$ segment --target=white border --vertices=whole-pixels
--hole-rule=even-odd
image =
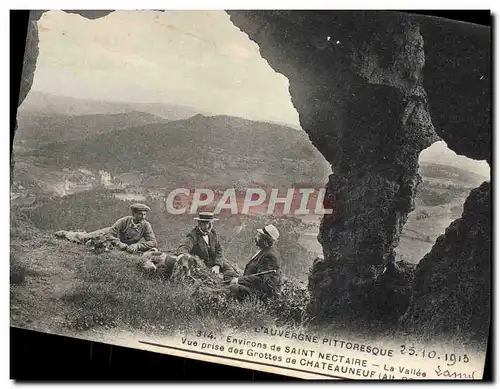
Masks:
[[[380,1],[354,0],[339,2],[316,0],[301,1],[285,0],[255,0],[251,1],[221,0],[202,1],[194,0],[175,1],[145,0],[141,1],[121,0],[111,0],[101,1],[97,0],[77,1],[46,0],[42,2],[34,0],[8,0],[4,3],[13,9],[252,9],[256,10],[261,9],[344,9],[352,10],[357,9],[413,10],[466,9],[494,9],[495,2],[491,0],[440,0],[400,1],[384,0]]]

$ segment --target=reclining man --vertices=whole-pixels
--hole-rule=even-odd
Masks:
[[[190,231],[181,243],[177,251],[178,255],[178,259],[185,254],[195,255],[199,257],[212,272],[216,274],[223,274],[224,278],[231,279],[237,275],[236,271],[224,260],[223,253],[216,231],[213,226],[214,221],[218,220],[212,212],[201,212],[193,219],[197,221],[197,226]]]
[[[116,221],[110,229],[106,237],[110,241],[121,250],[125,250],[130,253],[143,252],[151,250],[156,248],[157,242],[151,225],[146,219],[147,213],[150,209],[147,205],[141,204],[132,204],[130,207],[133,215],[123,217]]]
[[[156,249],[157,243],[151,224],[146,220],[146,215],[150,208],[143,204],[132,204],[130,208],[132,212],[131,216],[122,217],[114,223],[112,227],[108,227],[88,233],[83,231],[59,231],[55,233],[55,237],[63,238],[77,243],[88,244],[97,240],[104,241],[130,253],[142,252]]]
[[[277,241],[279,237],[279,232],[275,226],[271,224],[266,226],[262,229],[258,229],[255,239],[256,246],[260,249],[250,260],[246,266],[243,276],[237,276],[232,279],[229,286],[229,290],[230,294],[238,299],[242,299],[248,296],[255,296],[263,300],[273,297],[279,290],[281,281],[281,257],[274,245]],[[269,272],[264,274],[259,274],[263,272]]]

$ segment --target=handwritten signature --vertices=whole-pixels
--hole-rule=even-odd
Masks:
[[[470,373],[460,372],[454,372],[447,370],[441,370],[441,368],[438,364],[437,369],[434,370],[436,374],[440,377],[454,378],[473,379],[475,379],[475,374],[476,372],[474,371]]]

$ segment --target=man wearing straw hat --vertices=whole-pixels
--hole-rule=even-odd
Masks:
[[[281,271],[281,258],[279,253],[275,247],[275,244],[279,238],[279,232],[274,225],[270,224],[261,229],[257,229],[257,234],[255,238],[256,245],[260,250],[255,253],[246,266],[243,276],[233,278],[230,283],[229,288],[230,294],[237,298],[240,299],[250,295],[254,295],[262,299],[266,299],[276,294],[280,287]]]
[[[197,226],[190,231],[181,243],[178,249],[178,258],[184,254],[197,255],[214,274],[223,273],[225,269],[224,262],[223,253],[216,231],[213,226],[213,222],[220,219],[215,218],[213,212],[201,212],[193,219],[197,221]]]

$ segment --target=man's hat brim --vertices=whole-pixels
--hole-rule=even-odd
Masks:
[[[149,212],[151,208],[144,204],[132,204],[130,207],[131,210],[134,211],[145,211]]]
[[[216,221],[220,219],[216,218],[203,218],[195,217],[194,220],[201,221]]]
[[[274,241],[275,239],[266,231],[262,229],[257,229],[257,232],[261,234],[266,236]]]
[[[276,232],[278,233],[276,237],[272,236],[266,229],[266,227],[265,227],[261,229],[257,229],[257,232],[261,234],[266,236],[276,242],[279,238],[279,234],[277,230]]]

